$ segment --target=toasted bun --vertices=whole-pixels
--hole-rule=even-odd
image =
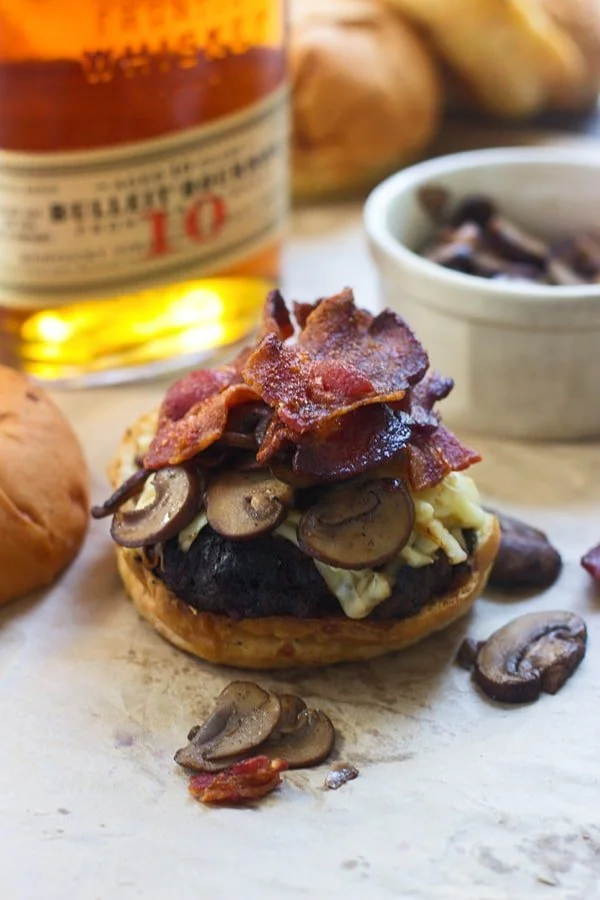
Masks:
[[[118,571],[128,592],[141,615],[151,623],[159,633],[177,647],[213,663],[256,669],[280,668],[300,666],[320,666],[339,662],[365,660],[406,647],[445,627],[467,612],[485,585],[499,545],[500,533],[496,517],[488,515],[484,531],[479,532],[470,577],[456,588],[427,605],[416,615],[400,620],[373,621],[349,619],[343,615],[316,619],[300,619],[289,616],[276,616],[252,619],[233,620],[228,616],[198,611],[178,599],[143,563],[140,552],[117,547]],[[131,473],[135,456],[141,441],[155,429],[156,412],[141,418],[126,434],[109,473],[114,488]]]
[[[0,604],[51,582],[78,552],[87,528],[89,509],[88,475],[80,446],[65,417],[41,389],[24,376],[0,365],[0,572]]]
[[[409,24],[384,5],[370,0],[296,0],[291,5],[291,36],[290,59],[293,107],[292,149],[294,193],[301,197],[346,192],[373,184],[390,171],[415,157],[432,136],[438,126],[441,91],[435,65],[425,45]]]

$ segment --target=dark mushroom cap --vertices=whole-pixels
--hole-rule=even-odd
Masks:
[[[267,469],[258,470],[232,470],[219,472],[210,482],[205,493],[205,499],[208,522],[213,529],[223,536],[232,539],[247,539],[270,532],[278,526],[285,516],[286,510],[293,502],[293,489],[272,475]]]
[[[130,510],[120,509],[115,513],[111,527],[111,534],[116,543],[124,547],[135,548],[166,541],[177,534],[190,523],[202,506],[202,480],[200,474],[193,467],[179,466],[172,466],[157,471],[154,475],[153,484],[155,495],[151,503],[138,509]]]
[[[541,691],[556,693],[576,668],[585,654],[587,633],[585,623],[578,615],[564,610],[526,614],[510,622],[492,635],[477,652],[474,668],[474,679],[492,699],[508,702],[525,702],[537,699]]]
[[[302,514],[298,527],[299,546],[307,554],[321,561],[336,567],[352,569],[368,568],[382,564],[396,555],[409,539],[414,522],[414,506],[407,488],[400,479],[379,479],[370,481],[357,480],[329,488]]]
[[[146,481],[152,473],[149,469],[139,468],[117,488],[109,498],[100,505],[92,507],[91,512],[93,518],[98,519],[114,514],[117,510],[129,500],[141,493],[144,487]]]
[[[298,715],[296,725],[292,730],[270,738],[260,749],[261,753],[273,759],[284,758],[288,764],[289,768],[297,768],[306,767],[318,764],[328,757],[335,745],[335,732],[331,721],[322,711],[313,709],[304,709]]]
[[[217,699],[215,709],[207,721],[201,726],[192,730],[188,736],[190,743],[175,754],[175,761],[182,766],[198,771],[216,771],[229,765],[241,755],[261,744],[273,732],[280,718],[281,706],[277,695],[267,692],[253,682],[235,681],[228,685]]]

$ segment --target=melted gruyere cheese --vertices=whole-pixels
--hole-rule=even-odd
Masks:
[[[415,508],[415,521],[409,540],[396,557],[378,570],[369,569],[353,570],[337,568],[315,560],[314,564],[349,618],[358,619],[368,616],[376,606],[391,595],[398,570],[403,564],[416,568],[432,564],[438,551],[442,550],[454,566],[468,559],[462,533],[464,529],[480,530],[484,525],[487,515],[483,509],[477,489],[472,479],[463,473],[452,472],[437,486],[411,494]],[[208,524],[204,510],[179,534],[179,547],[186,552],[200,532]],[[293,509],[273,533],[297,545],[297,526],[300,514]]]

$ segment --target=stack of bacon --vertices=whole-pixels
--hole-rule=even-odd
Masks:
[[[294,304],[295,328],[282,296],[274,290],[266,300],[262,334],[256,345],[245,350],[233,364],[216,370],[197,370],[174,384],[168,392],[160,410],[158,429],[144,461],[145,468],[156,469],[188,460],[235,432],[251,429],[251,443],[256,449],[257,461],[265,466],[284,464],[293,477],[314,483],[334,481],[396,463],[414,491],[437,484],[451,471],[465,469],[481,457],[464,446],[441,423],[433,405],[448,395],[454,382],[428,371],[428,356],[404,321],[388,309],[376,316],[356,307],[351,290],[345,289],[338,295],[309,304]]]

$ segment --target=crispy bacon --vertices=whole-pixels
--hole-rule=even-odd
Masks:
[[[374,318],[370,313],[355,309],[350,291],[322,301],[310,314],[296,346],[286,345],[273,333],[267,334],[244,366],[243,377],[274,410],[280,421],[299,434],[318,430],[323,436],[326,423],[364,405],[402,400],[409,386],[423,376],[427,368],[427,356],[406,325],[392,313],[387,311]]]
[[[180,420],[195,406],[212,396],[219,393],[229,386],[242,381],[239,371],[233,366],[226,366],[219,369],[201,369],[188,374],[174,383],[168,390],[163,401],[159,416],[159,422]]]
[[[287,443],[293,447],[292,468],[295,474],[317,481],[332,481],[357,475],[397,458],[402,454],[411,435],[411,430],[406,417],[401,414],[394,414],[390,408],[384,405],[373,405],[356,409],[335,421],[335,428],[323,439],[319,433],[299,436],[278,421],[270,425],[258,455],[258,462],[269,462]]]
[[[185,416],[175,421],[163,419],[144,459],[144,466],[149,469],[155,469],[170,465],[175,465],[192,458],[218,440],[225,430],[230,408],[260,399],[254,391],[244,383],[233,383],[220,392],[207,397],[193,406]]]
[[[252,434],[259,446],[256,460],[264,465],[276,460],[290,466],[295,474],[310,481],[329,481],[353,476],[397,460],[406,467],[412,487],[417,490],[438,483],[449,471],[463,469],[480,458],[475,452],[465,447],[442,425],[433,406],[451,391],[452,381],[428,370],[427,355],[403,320],[388,310],[376,316],[355,307],[352,292],[348,290],[311,304],[295,304],[295,315],[301,329],[296,344],[286,341],[295,331],[280,292],[270,292],[264,305],[262,337],[256,347],[244,350],[230,365],[217,370],[199,370],[180,380],[168,391],[160,412],[158,430],[143,463],[148,470],[176,464],[194,457],[221,439],[226,430],[245,435],[243,407],[250,404],[261,413]]]
[[[285,759],[272,759],[262,755],[246,759],[214,774],[201,774],[190,777],[189,792],[203,803],[239,804],[259,799],[274,790],[281,782],[281,772],[289,768]]]
[[[286,305],[281,293],[277,290],[272,290],[267,296],[263,311],[263,334],[275,333],[282,341],[292,336],[294,332],[294,328]]]
[[[600,544],[599,544],[588,551],[581,559],[581,564],[586,570],[595,580],[600,581]]]
[[[299,337],[299,346],[310,353],[313,359],[338,360],[348,366],[353,366],[368,377],[382,402],[400,398],[392,395],[403,394],[407,387],[419,381],[428,369],[427,354],[406,323],[392,311],[385,310],[375,317],[370,313],[355,306],[352,291],[347,288],[339,294],[321,301],[309,315],[304,329]]]
[[[313,303],[293,301],[293,308],[294,316],[301,330],[305,328],[308,317],[319,304],[322,300],[318,300]]]
[[[478,453],[462,444],[444,425],[440,424],[433,433],[413,437],[407,448],[408,462],[408,475],[411,488],[416,491],[435,486],[450,472],[463,470],[481,459]]]

